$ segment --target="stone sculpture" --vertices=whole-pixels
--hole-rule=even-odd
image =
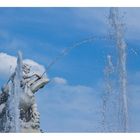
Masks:
[[[20,130],[19,132],[41,132],[40,125],[40,115],[37,109],[37,105],[35,101],[35,93],[40,89],[44,87],[49,81],[49,80],[46,76],[42,76],[38,74],[34,73],[35,74],[31,74],[30,66],[22,62],[22,78],[20,82],[20,87],[22,91],[22,93],[20,93],[19,102],[19,107],[18,105],[19,113],[19,122]],[[16,86],[14,82],[15,77],[16,73],[16,69],[15,71],[10,77],[7,83],[1,88],[0,99],[0,132],[11,132],[10,123],[8,124],[8,119],[7,119],[8,117],[11,122],[10,116],[8,112],[8,99],[10,96],[10,84],[13,84],[11,85]],[[7,128],[7,123],[8,125],[8,127]],[[17,64],[18,66],[18,63]]]

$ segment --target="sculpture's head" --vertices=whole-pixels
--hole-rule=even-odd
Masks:
[[[23,68],[23,72],[26,74],[29,74],[30,72],[30,70],[31,66],[27,65],[29,64],[23,63],[23,67],[21,68]]]

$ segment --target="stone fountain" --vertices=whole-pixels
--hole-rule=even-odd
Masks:
[[[49,81],[49,79],[44,75],[40,75],[36,73],[31,73],[31,71],[30,66],[22,62],[22,55],[19,51],[17,59],[17,64],[16,68],[14,72],[10,77],[7,83],[3,86],[2,85],[0,96],[0,132],[19,133],[25,133],[30,132],[28,133],[35,132],[42,132],[40,128],[40,115],[37,109],[37,105],[35,99],[35,93],[40,89],[44,87]]]

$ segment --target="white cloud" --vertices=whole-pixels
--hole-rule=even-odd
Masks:
[[[53,78],[53,81],[57,84],[67,84],[67,80],[63,78],[58,77],[54,77],[56,78]]]
[[[92,87],[83,85],[70,85],[67,81],[67,80],[61,77],[57,77],[53,78],[52,83],[48,84],[44,90],[45,93],[40,93],[36,94],[39,112],[41,113],[41,126],[44,131],[47,125],[47,131],[50,132],[78,132],[99,131],[100,124],[101,120],[101,107],[102,99],[99,97],[101,93],[100,89],[96,90]]]
[[[38,104],[39,110],[41,114],[41,124],[42,128],[46,128],[45,126],[47,126],[47,130],[49,132],[96,132],[101,131],[101,127],[102,116],[101,112],[102,108],[102,100],[101,95],[102,90],[98,87],[98,90],[93,87],[82,85],[71,85],[67,82],[64,84],[59,83],[59,80],[66,81],[68,81],[67,80],[61,77],[56,77],[53,79],[57,79],[58,80],[52,82],[51,86],[47,85],[44,94],[37,94]],[[137,122],[140,122],[140,113],[139,115],[140,110],[139,105],[140,107],[140,100],[139,102],[140,96],[140,91],[139,82],[138,85],[132,84],[128,84],[128,90],[127,90],[129,114],[129,130],[133,132],[139,132],[140,128]],[[136,80],[138,74],[131,76]]]
[[[16,66],[16,62],[17,58],[14,56],[9,55],[5,53],[1,52],[0,55],[0,76],[8,76],[13,72],[14,72]],[[44,66],[39,64],[36,62],[30,59],[26,59],[22,61],[30,65],[31,67],[31,71],[35,72],[36,73],[42,74],[45,70]]]
[[[7,75],[11,73],[9,72],[13,72],[15,68],[16,64],[16,57],[9,55],[5,53],[1,52],[0,55],[0,75],[2,76],[3,75]]]

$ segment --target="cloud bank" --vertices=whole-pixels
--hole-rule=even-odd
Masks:
[[[0,76],[4,77],[5,76],[9,75],[13,72],[14,72],[16,65],[17,58],[14,56],[10,55],[6,53],[1,52],[0,55],[0,66],[1,64],[0,69]],[[31,71],[39,74],[42,74],[45,70],[44,66],[30,59],[24,59],[23,62],[31,66]]]
[[[37,98],[37,102],[39,111],[40,112],[42,113],[41,118],[41,127],[44,131],[51,132],[95,132],[100,131],[101,123],[101,110],[102,100],[100,97],[100,93],[101,95],[100,89],[96,90],[92,87],[83,85],[73,85],[69,84],[67,80],[61,77],[55,77],[52,79],[52,83],[48,84],[44,89],[37,94],[36,93]]]

